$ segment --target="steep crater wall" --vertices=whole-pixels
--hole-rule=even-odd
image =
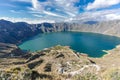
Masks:
[[[90,32],[104,34],[109,35],[116,36],[120,37],[120,21],[112,21],[98,22],[94,24],[84,23],[50,23],[34,24],[30,24],[23,22],[12,23],[12,22],[4,20],[0,20],[0,42],[7,43],[17,44],[38,34],[43,33],[55,32],[62,31],[73,31],[86,32]]]

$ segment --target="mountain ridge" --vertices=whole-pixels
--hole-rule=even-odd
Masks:
[[[119,33],[120,26],[119,28],[120,22],[119,20],[115,21],[111,21],[99,22],[96,23],[91,25],[92,24],[80,23],[50,23],[34,24],[30,24],[23,22],[19,22],[13,23],[9,21],[4,20],[0,20],[0,42],[7,43],[18,44],[27,39],[41,33],[57,32],[60,31],[71,31],[86,32],[98,33],[103,34],[115,36],[120,37],[120,31]],[[9,41],[8,39],[9,37]]]

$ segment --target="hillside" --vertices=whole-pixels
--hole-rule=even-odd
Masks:
[[[24,58],[12,58],[4,59],[0,60],[3,62],[0,65],[0,79],[3,79],[3,75],[5,79],[16,80],[20,79],[21,80],[89,80],[119,80],[120,73],[119,60],[118,56],[120,56],[118,53],[119,51],[119,47],[110,51],[107,52],[110,53],[106,55],[102,58],[91,58],[84,54],[82,54],[75,52],[72,50],[67,46],[57,46],[33,53],[27,57],[24,56]],[[115,54],[117,55],[114,55]]]
[[[24,52],[19,48],[15,45],[14,44],[0,43],[0,58],[4,58],[15,57],[19,57],[23,55],[24,54],[26,53]]]
[[[42,79],[51,80],[59,80],[57,79],[63,80],[70,77],[71,78],[82,71],[82,68],[86,65],[91,65],[93,64],[90,59],[88,59],[87,55],[83,54],[76,53],[72,51],[69,47],[65,46],[65,47],[61,46],[57,46],[33,53],[31,55],[29,58],[15,58],[1,59],[2,63],[0,64],[1,70],[0,76],[2,76],[2,74],[4,74],[4,78],[8,79],[10,79],[8,78],[17,80],[18,78],[24,80],[24,79],[22,78],[26,76],[22,75],[23,72],[25,75],[25,72],[23,70],[27,70],[30,72],[26,73],[27,74],[30,74],[28,78],[24,78],[27,80],[44,80]],[[16,75],[17,78],[11,75],[13,74]],[[5,75],[9,74],[10,75],[9,76],[5,76]],[[7,65],[6,67],[4,66],[5,64]],[[22,76],[17,76],[17,75],[21,75]],[[3,79],[2,77],[0,78]],[[80,69],[81,67],[81,71]],[[17,70],[17,74],[16,72]]]

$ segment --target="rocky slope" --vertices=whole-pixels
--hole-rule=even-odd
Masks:
[[[67,46],[56,46],[37,52],[33,53],[27,58],[12,58],[4,59],[0,60],[2,62],[0,65],[0,79],[2,80],[3,78],[7,80],[7,79],[12,80],[119,80],[120,72],[119,61],[119,57],[117,56],[120,56],[119,51],[120,46],[115,49],[108,51],[109,54],[106,55],[102,58],[91,58],[84,54],[82,54],[75,52],[72,50]],[[114,55],[115,54],[117,55]]]
[[[117,21],[111,21],[99,22],[91,25],[87,24],[82,24],[78,25],[80,24],[75,24],[73,28],[72,27],[71,31],[75,31],[86,32],[90,32],[104,34],[109,35],[116,36],[120,37],[120,30],[119,32],[120,26],[120,21],[119,20]]]
[[[20,43],[25,40],[40,33],[44,33],[63,31],[74,31],[87,32],[91,32],[105,34],[109,35],[120,36],[120,31],[119,33],[120,25],[120,21],[113,21],[99,22],[95,22],[93,23],[92,21],[92,24],[88,22],[82,23],[50,23],[34,24],[30,24],[23,22],[12,23],[12,22],[4,20],[0,20],[0,42],[9,43],[17,44]]]
[[[23,40],[28,38],[36,34],[33,29],[33,32],[32,29],[29,28],[32,27],[32,26],[26,23],[21,22],[19,23],[13,23],[9,21],[1,20],[0,21],[0,42],[7,43],[18,43]]]
[[[79,71],[78,70],[82,68],[83,68],[84,65],[91,65],[93,64],[92,60],[88,59],[87,55],[83,54],[76,53],[72,51],[69,47],[65,46],[65,47],[60,46],[56,46],[48,49],[43,50],[39,52],[32,53],[30,57],[26,59],[27,58],[12,58],[4,59],[0,60],[3,62],[0,65],[0,79],[4,79],[21,80],[63,80],[71,78],[76,74],[79,74],[75,71],[81,72],[83,70]],[[26,71],[27,69],[27,73]],[[6,65],[8,66],[5,66]]]
[[[13,57],[19,57],[23,55],[24,54],[26,53],[24,52],[17,47],[17,46],[13,44],[1,43],[0,44],[0,58],[4,58]]]

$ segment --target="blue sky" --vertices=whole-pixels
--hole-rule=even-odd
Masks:
[[[98,21],[109,20],[113,20],[120,19],[120,0],[0,0],[0,19],[4,19],[14,21],[12,22],[23,21],[30,23],[34,23],[49,22],[61,22],[80,21],[96,20]]]

